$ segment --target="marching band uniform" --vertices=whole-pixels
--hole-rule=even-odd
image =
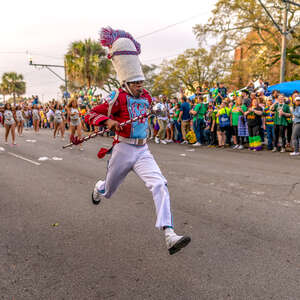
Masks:
[[[99,204],[102,197],[106,198],[110,198],[125,178],[130,171],[134,171],[144,182],[146,186],[152,193],[155,204],[157,217],[155,226],[160,229],[164,230],[168,249],[170,254],[174,254],[190,242],[190,238],[185,236],[178,236],[173,229],[172,217],[170,209],[170,199],[167,185],[167,181],[162,174],[149,149],[147,143],[148,119],[145,117],[123,127],[121,131],[116,132],[111,158],[109,162],[105,181],[100,180],[96,183],[92,196],[93,204]],[[90,124],[96,126],[101,126],[106,120],[111,119],[121,123],[139,116],[146,114],[151,105],[152,100],[150,94],[144,89],[139,97],[134,97],[127,83],[145,80],[138,57],[140,53],[140,45],[134,40],[130,34],[119,30],[115,31],[110,28],[104,28],[101,32],[101,42],[103,46],[108,46],[110,50],[108,55],[111,59],[119,80],[123,87],[111,93],[104,104],[99,105],[94,108],[86,115],[85,120]],[[103,157],[106,151],[102,152],[98,157]]]

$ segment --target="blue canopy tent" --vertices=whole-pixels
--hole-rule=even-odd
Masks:
[[[281,93],[282,93],[286,96],[291,96],[294,91],[296,90],[300,92],[300,80],[296,80],[298,81],[286,82],[282,82],[284,83],[274,85],[269,87],[268,90],[268,94],[271,94],[273,90],[277,90]]]

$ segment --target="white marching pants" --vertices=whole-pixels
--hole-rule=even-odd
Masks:
[[[146,186],[152,193],[155,204],[157,218],[155,227],[161,229],[165,226],[169,226],[173,227],[172,221],[172,217],[170,209],[170,199],[166,181],[152,155],[149,150],[148,145],[139,146],[128,144],[121,142],[114,146],[111,159],[109,160],[106,178],[102,185],[98,186],[98,191],[106,198],[110,198],[124,180],[128,173],[132,170],[143,180]]]

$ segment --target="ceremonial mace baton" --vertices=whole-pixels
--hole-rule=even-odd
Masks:
[[[146,113],[132,119],[130,119],[124,122],[120,123],[119,127],[123,127],[127,125],[142,119],[146,118],[152,114],[151,112],[147,113]],[[78,144],[85,142],[92,138],[94,138],[99,135],[101,135],[105,133],[110,131],[111,130],[107,128],[107,129],[102,130],[97,132],[95,132],[79,140]],[[63,146],[62,148],[64,149],[72,146],[76,144],[72,143],[69,143],[69,144]]]

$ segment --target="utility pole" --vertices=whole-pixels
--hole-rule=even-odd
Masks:
[[[283,13],[283,18],[282,37],[281,56],[280,76],[280,83],[284,82],[285,80],[286,62],[286,48],[288,31],[287,30],[287,24],[288,6],[289,6],[288,3],[284,2],[285,5]]]
[[[287,28],[288,11],[290,3],[291,4],[300,7],[300,4],[294,2],[289,0],[281,0],[284,4],[283,15],[283,23],[282,27],[276,23],[276,22],[266,7],[262,2],[261,0],[258,0],[261,5],[265,11],[272,21],[273,23],[280,33],[282,37],[281,54],[280,78],[280,83],[284,82],[285,81],[286,61],[286,56],[287,38],[288,34],[294,30],[294,28],[300,24],[300,22],[291,28]]]
[[[64,82],[65,86],[65,90],[64,97],[68,98],[69,93],[68,92],[68,85],[67,76],[66,65],[66,61],[64,61],[64,65],[60,65],[44,64],[37,64],[32,62],[32,58],[29,58],[29,64],[30,66],[41,67],[46,68],[57,77]],[[64,68],[64,78],[62,77],[53,70],[51,69],[53,68]]]
[[[65,83],[65,92],[68,93],[68,86],[67,75],[66,60],[64,60],[64,69],[65,79],[64,77],[65,81],[64,79]]]

